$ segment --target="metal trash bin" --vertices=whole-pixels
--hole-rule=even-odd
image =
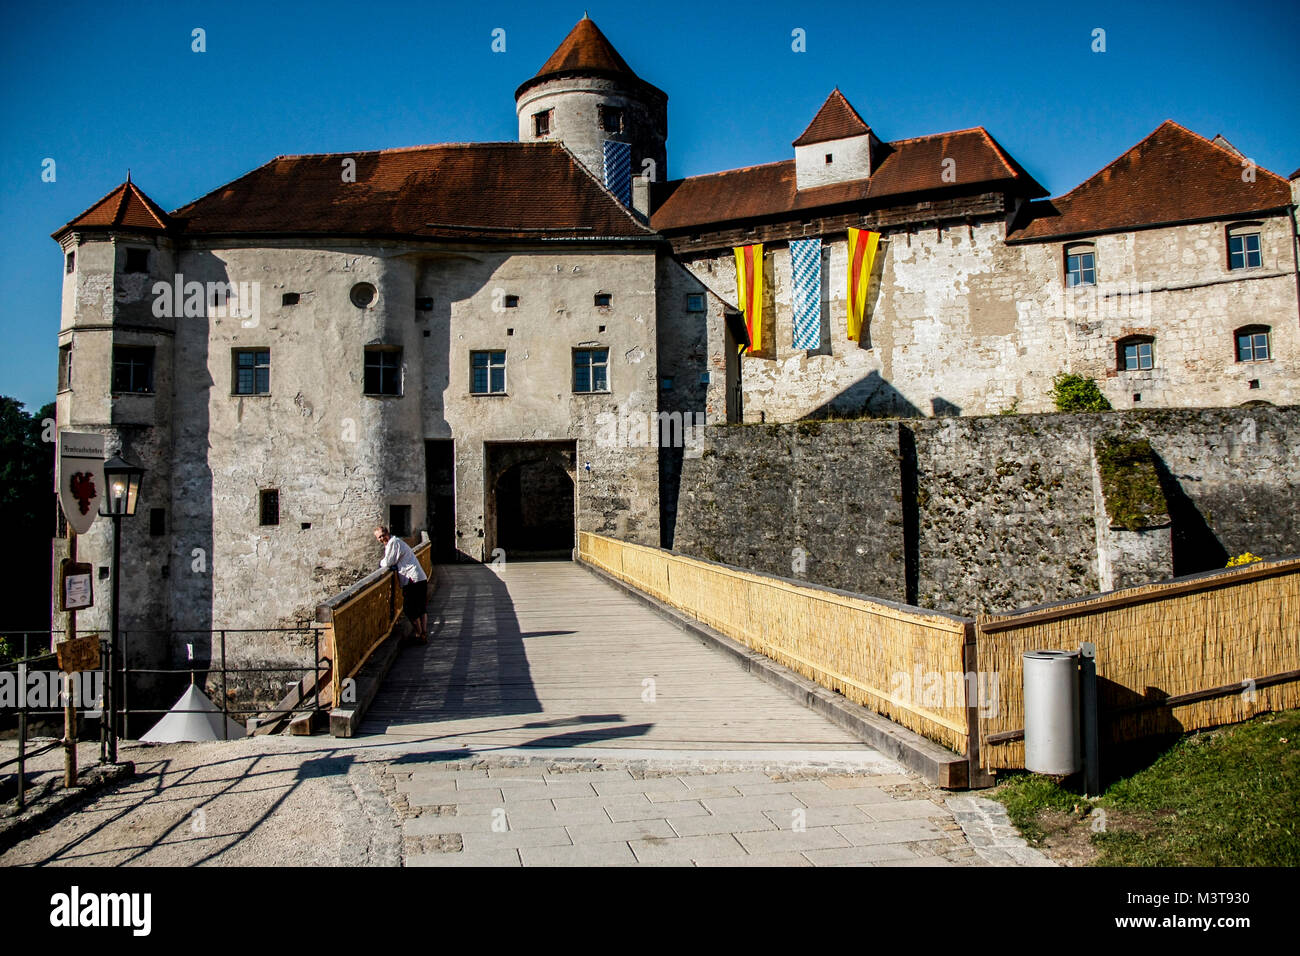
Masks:
[[[1080,737],[1078,651],[1046,650],[1025,651],[1022,656],[1023,673],[1025,766],[1028,771],[1042,774],[1063,775],[1075,773],[1082,769],[1083,761]]]

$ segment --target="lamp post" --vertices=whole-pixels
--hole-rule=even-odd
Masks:
[[[114,677],[119,627],[121,524],[121,519],[135,514],[144,469],[115,456],[104,463],[103,470],[107,491],[99,513],[113,521],[112,598],[108,677],[106,682],[104,707],[109,721],[108,745],[110,763],[117,763],[117,690]]]

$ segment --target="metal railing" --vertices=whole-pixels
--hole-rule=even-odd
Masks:
[[[109,639],[100,638],[100,681],[107,698],[99,697],[96,710],[81,713],[80,719],[99,722],[100,764],[115,762],[117,740],[125,736],[132,717],[173,713],[212,714],[208,709],[131,706],[132,683],[143,676],[185,675],[203,690],[213,678],[220,680],[219,711],[222,716],[222,739],[230,739],[229,722],[233,715],[245,718],[259,716],[270,722],[291,716],[323,711],[319,690],[332,662],[321,654],[322,626],[312,624],[295,627],[198,629],[140,629],[120,631],[117,648],[110,662]],[[305,676],[314,678],[309,694],[303,695],[296,707],[230,707],[230,679],[249,674],[295,674],[299,685]],[[231,666],[228,657],[230,639],[253,634],[311,635],[311,658],[309,662],[254,666]],[[64,737],[28,750],[28,721],[34,717],[63,717],[63,706],[29,706],[26,686],[17,686],[18,755],[0,763],[0,770],[17,763],[18,809],[26,807],[27,760],[66,745]],[[58,673],[57,655],[48,650],[61,631],[0,631],[0,636],[18,656],[0,666],[0,672],[13,671],[25,685],[31,668]],[[130,665],[132,643],[147,639],[166,642],[167,647],[198,643],[202,637],[210,641],[206,660],[192,660],[183,666],[163,667],[137,667]],[[107,720],[103,713],[105,703],[109,704]],[[291,688],[296,681],[287,681],[284,687]],[[281,692],[281,702],[289,695]],[[31,653],[38,646],[42,653]]]

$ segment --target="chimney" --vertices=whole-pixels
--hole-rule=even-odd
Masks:
[[[632,209],[642,221],[648,223],[650,218],[650,203],[651,181],[649,175],[634,175],[632,179]]]

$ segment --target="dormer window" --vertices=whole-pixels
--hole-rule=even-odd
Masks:
[[[599,122],[600,127],[604,132],[621,133],[624,129],[623,112],[621,108],[605,106],[598,106]]]
[[[549,135],[551,131],[551,122],[552,110],[546,110],[533,115],[534,136],[541,137]]]

